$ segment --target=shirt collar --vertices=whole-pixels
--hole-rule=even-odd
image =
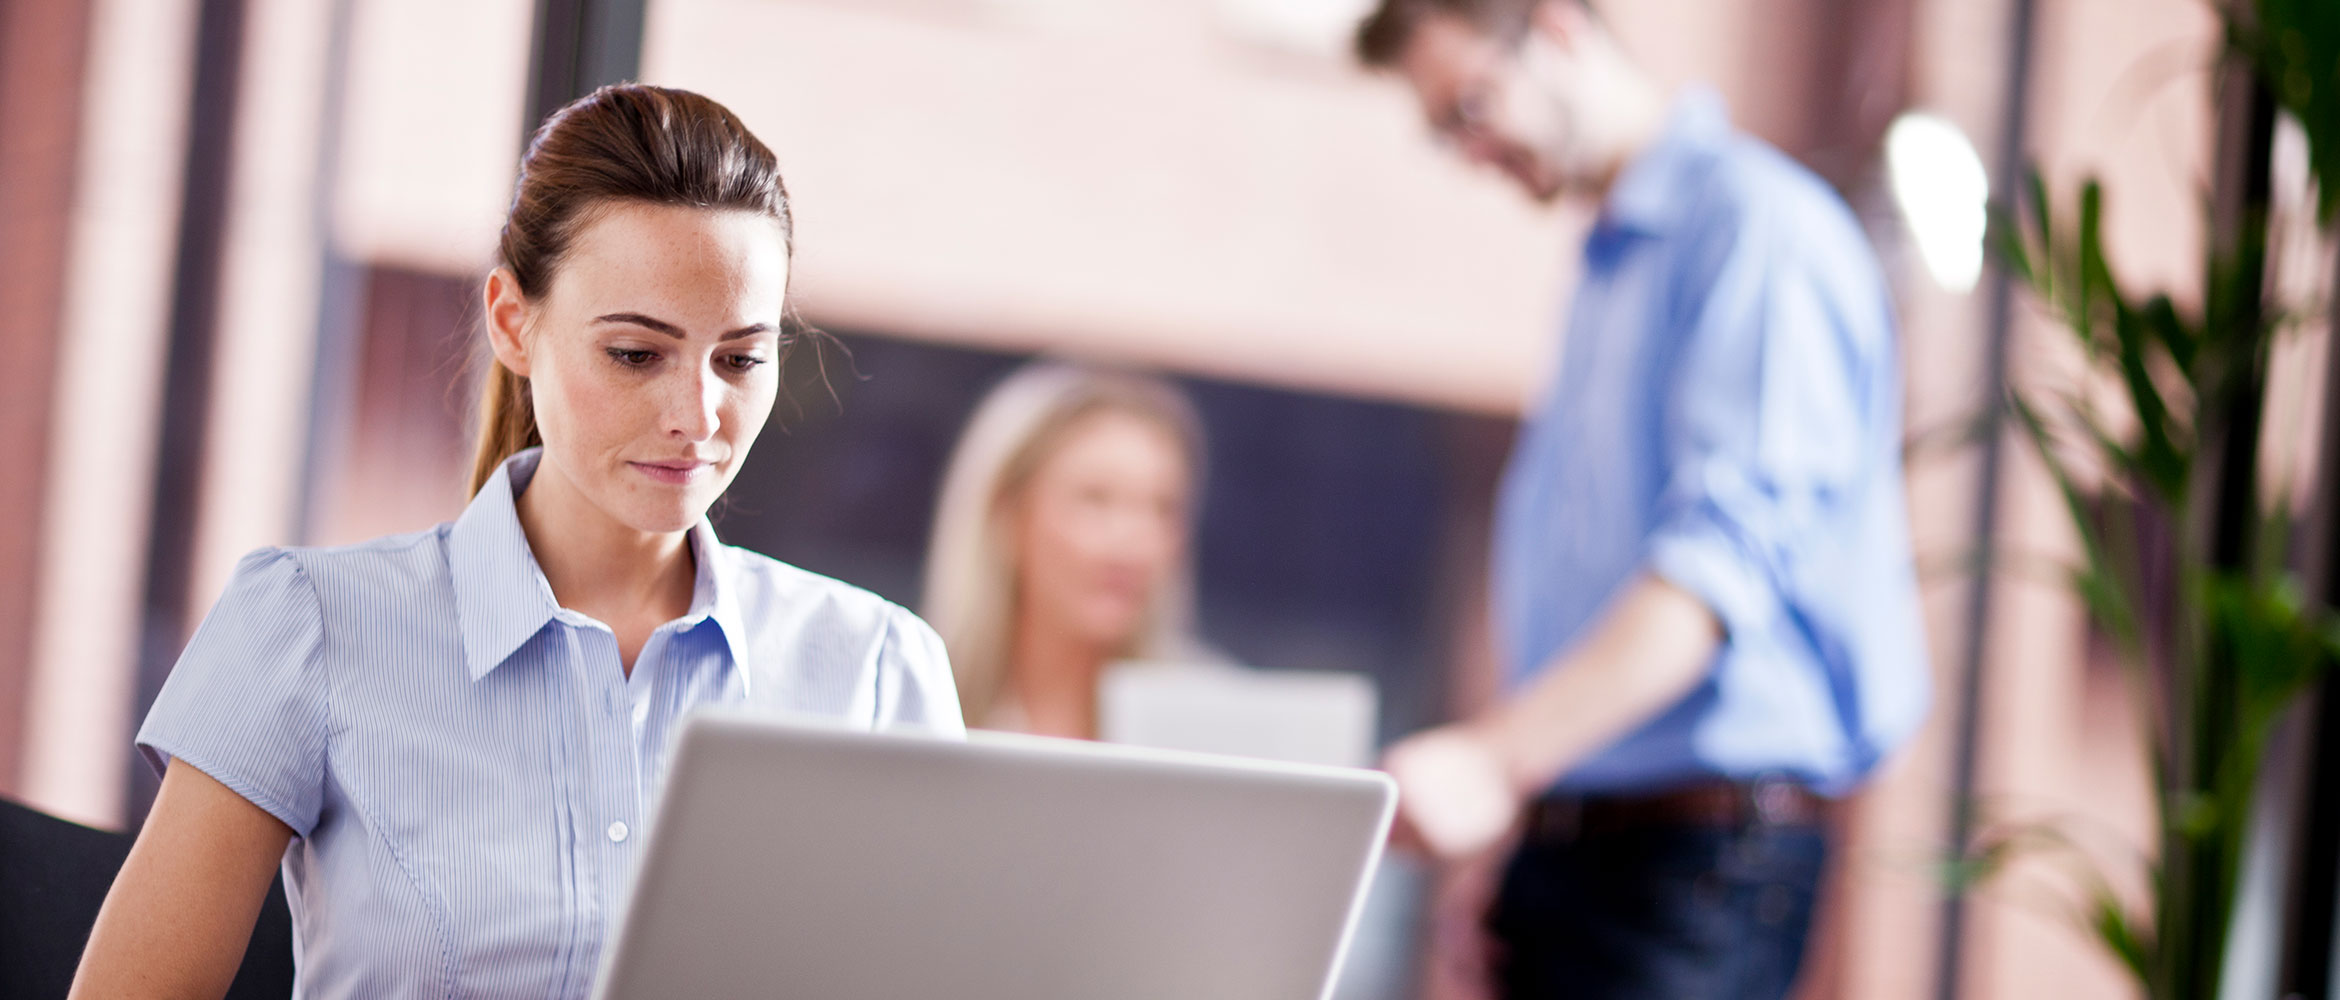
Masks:
[[[1622,169],[1602,207],[1599,225],[1652,233],[1663,232],[1678,222],[1685,207],[1684,188],[1692,173],[1731,136],[1727,109],[1720,95],[1707,87],[1691,87],[1676,99],[1657,138]]]
[[[516,498],[525,491],[538,468],[542,449],[532,448],[516,453],[499,466],[452,527],[449,538],[449,560],[466,667],[474,682],[488,675],[562,612],[535,558],[517,517]],[[746,686],[744,619],[738,608],[729,549],[720,542],[704,516],[689,532],[696,568],[691,606],[682,620],[686,630],[713,619]]]
[[[719,630],[741,682],[743,695],[750,694],[752,672],[747,669],[748,634],[745,628],[745,618],[739,607],[736,568],[733,563],[737,555],[718,539],[710,522],[703,516],[690,530],[689,537],[695,556],[696,573],[691,607],[684,617],[685,628],[696,628],[709,621]]]

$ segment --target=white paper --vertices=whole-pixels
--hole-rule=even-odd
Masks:
[[[1109,742],[1346,767],[1370,767],[1374,759],[1377,692],[1371,679],[1355,673],[1259,670],[1225,665],[1132,661],[1111,665],[1100,682],[1100,737]]]

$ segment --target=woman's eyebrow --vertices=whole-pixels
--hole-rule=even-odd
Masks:
[[[627,312],[603,314],[595,318],[594,323],[621,323],[639,326],[661,333],[678,340],[685,339],[685,331],[673,324],[637,313]],[[728,340],[746,337],[772,330],[772,324],[760,322],[724,333],[719,339]]]

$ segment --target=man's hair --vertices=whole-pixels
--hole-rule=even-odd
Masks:
[[[1355,36],[1355,55],[1366,66],[1378,69],[1396,66],[1421,23],[1432,14],[1452,17],[1496,40],[1513,44],[1526,36],[1535,8],[1547,0],[1380,0],[1373,12],[1360,23]],[[1561,0],[1578,3],[1590,8],[1588,0]]]

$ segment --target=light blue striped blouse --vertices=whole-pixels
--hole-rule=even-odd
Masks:
[[[704,519],[690,533],[698,572],[690,612],[654,632],[627,678],[608,627],[556,604],[520,527],[513,502],[536,470],[535,449],[509,459],[455,523],[340,549],[265,549],[246,557],[175,667],[137,737],[158,770],[175,756],[219,780],[293,829],[283,868],[295,926],[299,997],[586,997],[605,938],[622,912],[675,730],[687,709],[704,702],[737,702],[867,722],[960,730],[956,693],[940,639],[911,613],[864,591],[719,542]]]

